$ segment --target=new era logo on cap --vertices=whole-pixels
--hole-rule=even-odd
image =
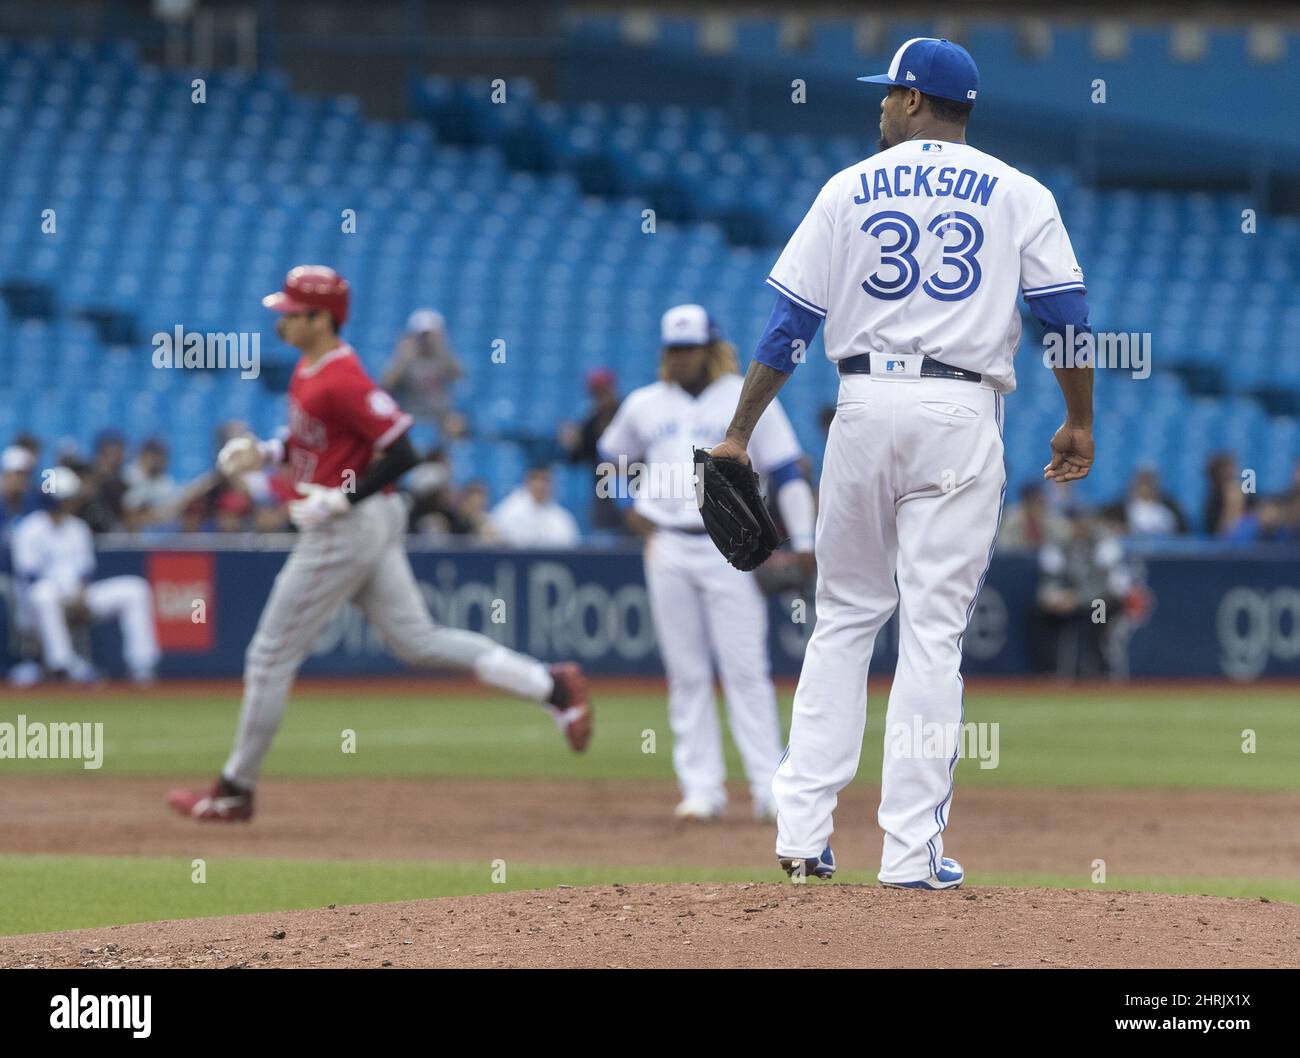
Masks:
[[[942,38],[912,38],[904,43],[894,55],[887,73],[857,78],[863,82],[914,87],[925,94],[960,102],[975,101],[979,85],[979,75],[974,61],[967,50],[959,45]]]

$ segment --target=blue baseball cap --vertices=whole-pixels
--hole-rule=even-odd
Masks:
[[[888,73],[859,77],[858,81],[914,88],[924,94],[959,102],[974,103],[979,87],[979,76],[975,62],[966,49],[945,39],[933,38],[913,38],[903,43],[893,56]]]

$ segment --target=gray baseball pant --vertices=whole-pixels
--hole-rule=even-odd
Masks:
[[[322,528],[302,533],[276,580],[245,656],[244,693],[235,745],[221,773],[227,780],[251,789],[259,777],[262,763],[282,720],[290,689],[299,667],[328,621],[349,601],[356,603],[396,656],[411,666],[471,669],[480,680],[518,696],[542,702],[549,698],[554,682],[544,663],[505,647],[483,634],[438,626],[430,617],[403,547],[407,508],[399,495],[379,493]]]

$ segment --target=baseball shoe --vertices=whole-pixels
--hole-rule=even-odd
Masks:
[[[155,686],[157,682],[156,672],[152,669],[138,669],[133,671],[129,674],[129,678],[132,685],[138,688],[146,688]]]
[[[883,887],[901,889],[942,890],[959,888],[964,880],[964,872],[959,862],[947,857],[942,857],[937,873],[924,880],[909,882],[879,882]]]
[[[818,858],[779,857],[779,863],[782,869],[792,878],[799,876],[806,877],[810,876],[828,880],[833,876],[836,866],[832,850],[829,843]]]
[[[722,808],[716,804],[699,798],[686,797],[674,808],[674,816],[677,820],[687,822],[711,822],[720,819],[722,814]]]
[[[588,747],[593,733],[594,714],[584,673],[578,664],[570,662],[549,666],[554,683],[550,704],[555,719],[573,751],[580,753]]]
[[[8,679],[11,686],[23,688],[35,686],[41,681],[43,674],[41,666],[36,661],[28,660],[15,665],[9,672]]]
[[[47,674],[52,683],[69,683],[84,686],[102,686],[105,681],[91,664],[76,655],[70,665],[65,668],[58,668],[50,669]]]
[[[230,783],[223,778],[219,778],[208,793],[185,790],[173,790],[166,795],[166,802],[180,815],[199,821],[234,822],[249,822],[254,815],[254,795],[252,790],[245,790]]]

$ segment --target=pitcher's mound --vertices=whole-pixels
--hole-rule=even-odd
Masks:
[[[636,885],[554,889],[145,924],[0,938],[0,966],[13,967],[916,967],[1273,967],[1300,965],[1300,906],[1273,902],[1148,893],[979,887],[933,894],[811,881],[805,884]]]

